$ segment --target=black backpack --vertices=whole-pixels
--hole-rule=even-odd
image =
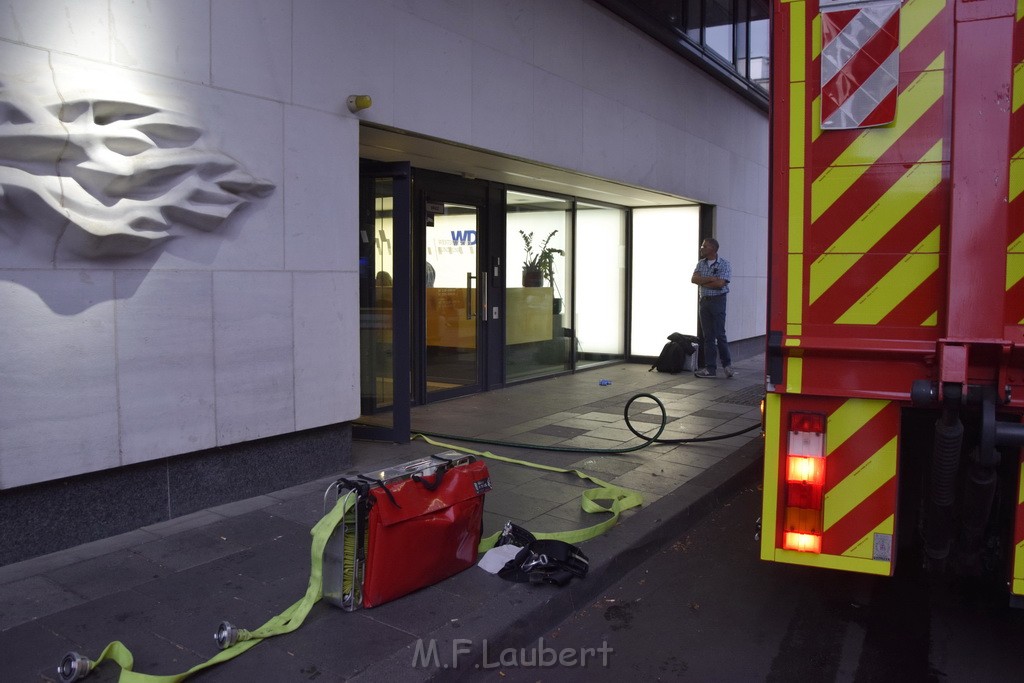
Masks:
[[[668,336],[669,342],[665,344],[655,364],[648,371],[656,370],[673,374],[686,370],[687,360],[695,351],[699,342],[698,338],[690,335],[683,335],[679,333],[673,333]]]

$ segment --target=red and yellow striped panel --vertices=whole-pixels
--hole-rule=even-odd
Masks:
[[[1007,327],[1024,326],[1024,0],[1017,0],[1013,45],[1013,73],[1012,80],[1010,141],[1012,154],[1010,161],[1009,178],[1009,222],[1007,256],[1005,319]],[[1017,335],[1010,338],[1021,338]]]
[[[784,99],[776,89],[776,102],[784,108],[774,116],[789,116],[788,131],[775,137],[776,169],[785,161],[788,185],[783,208],[772,214],[776,225],[788,225],[787,245],[772,245],[786,248],[788,278],[779,284],[786,292],[785,327],[772,325],[789,336],[848,337],[851,324],[872,327],[859,337],[933,339],[939,337],[946,278],[943,238],[949,214],[948,72],[952,9],[944,0],[908,0],[900,10],[900,76],[896,119],[891,125],[860,130],[822,131],[820,127],[821,97],[819,79],[822,35],[816,2],[783,2],[775,20],[784,22],[790,46],[786,56],[790,83]],[[783,194],[777,188],[773,194],[777,201]]]
[[[766,398],[765,484],[762,521],[761,558],[767,560],[884,575],[892,574],[895,553],[895,519],[897,500],[900,409],[895,402],[865,399],[843,399],[790,396],[769,393]],[[820,554],[783,550],[781,521],[784,517],[785,495],[783,468],[786,451],[788,414],[795,411],[825,412],[827,416],[822,548]]]
[[[1014,553],[1012,577],[1011,592],[1018,595],[1024,595],[1024,449],[1022,449],[1019,456],[1018,479],[1018,491],[1013,540],[1015,549]]]
[[[1024,0],[1018,0],[1014,33],[1013,56],[1014,65],[1011,104],[1011,148],[1016,151],[1010,160],[1010,226],[1007,256],[1007,282],[1006,315],[1007,326],[1024,325]],[[1014,594],[1024,595],[1024,448],[1019,456],[1017,504],[1013,538],[1015,547],[1011,589]]]

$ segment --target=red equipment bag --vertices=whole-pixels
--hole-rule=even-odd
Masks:
[[[336,489],[338,499],[350,494],[355,496],[351,511],[331,536],[324,554],[323,592],[325,599],[348,610],[377,606],[449,577],[475,564],[481,535],[484,494],[491,488],[486,463],[469,456],[448,452],[349,480],[343,479],[331,485],[324,499],[329,504],[332,489]]]

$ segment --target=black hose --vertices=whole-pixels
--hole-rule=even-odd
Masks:
[[[644,448],[653,443],[681,444],[707,442],[726,439],[761,428],[759,423],[741,430],[716,436],[673,439],[659,439],[667,424],[667,412],[663,403],[651,393],[640,393],[631,397],[624,406],[623,414],[626,425],[633,434],[643,440],[642,444],[627,448],[601,449],[573,448],[558,446],[549,446],[484,439],[480,439],[454,435],[423,431],[417,432],[426,436],[509,447],[556,452],[621,454],[634,452]],[[654,437],[649,437],[637,431],[633,426],[629,417],[629,408],[638,398],[650,398],[657,404],[661,413],[660,423]]]

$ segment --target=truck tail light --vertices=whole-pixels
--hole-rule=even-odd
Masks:
[[[823,493],[825,478],[825,417],[819,414],[794,412],[790,414],[786,463],[785,513],[784,518],[783,549],[807,552],[820,553],[823,521]]]

